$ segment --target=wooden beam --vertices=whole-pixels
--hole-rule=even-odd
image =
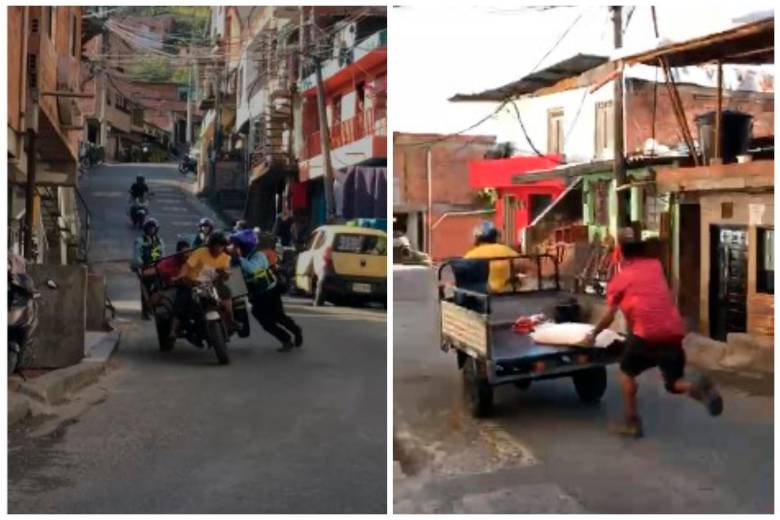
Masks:
[[[715,128],[715,158],[719,160],[721,157],[721,145],[722,121],[723,87],[723,74],[722,61],[719,60],[717,64],[717,102]]]
[[[82,93],[73,92],[67,91],[43,91],[39,94],[42,96],[68,97],[75,98],[94,98],[94,94]]]

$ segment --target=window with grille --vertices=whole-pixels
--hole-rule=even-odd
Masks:
[[[37,87],[37,54],[28,54],[28,71],[29,85],[32,89]]]
[[[609,224],[609,187],[611,182],[608,180],[598,180],[591,183],[591,200],[593,207],[592,211],[594,223],[605,226]]]
[[[31,32],[34,33],[38,33],[39,29],[39,18],[32,18],[31,23]]]
[[[556,154],[563,155],[564,151],[564,114],[563,109],[558,108],[548,111],[548,143],[547,150],[549,154]]]
[[[757,266],[756,291],[760,293],[774,294],[774,232],[773,228],[757,228]]]
[[[139,106],[134,106],[132,113],[132,122],[133,126],[142,127],[144,123],[144,112],[143,108]]]

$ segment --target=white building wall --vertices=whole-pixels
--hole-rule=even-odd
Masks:
[[[588,92],[589,88],[584,88],[516,100],[525,127],[536,148],[542,153],[547,153],[548,109],[562,108],[564,112],[564,126],[567,136],[564,145],[567,162],[578,162],[612,158],[612,153],[599,157],[595,154],[595,125],[596,103],[613,100],[613,83],[608,82],[592,94]],[[723,65],[724,89],[765,92],[773,89],[774,73],[766,67]],[[523,133],[511,103],[501,110],[490,127],[491,132],[496,131],[498,142],[507,141],[515,144],[521,155],[533,154],[532,150]],[[681,84],[690,84],[713,88],[717,86],[716,70],[714,66],[674,68],[675,80]],[[664,82],[664,74],[653,67],[638,65],[627,69],[625,77]]]
[[[592,94],[585,88],[578,89],[536,97],[516,100],[516,104],[529,137],[538,151],[544,154],[548,153],[547,147],[548,133],[548,111],[562,108],[564,121],[564,150],[567,162],[577,162],[590,161],[596,158],[595,145],[596,103],[610,101],[613,97],[613,90],[610,83]],[[534,152],[525,137],[514,109],[510,103],[499,112],[496,117],[497,137],[499,142],[508,141],[514,143],[521,155],[526,155]],[[610,155],[598,159],[611,159]]]
[[[357,95],[355,91],[353,91],[346,94],[342,97],[341,106],[341,121],[345,121],[355,116],[355,112],[356,98]]]

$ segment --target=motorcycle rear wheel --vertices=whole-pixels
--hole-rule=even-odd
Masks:
[[[175,340],[170,336],[172,324],[170,319],[156,317],[155,321],[158,339],[159,350],[162,352],[167,352],[172,350],[174,346]]]
[[[227,351],[227,347],[224,329],[220,321],[215,320],[207,322],[207,327],[208,341],[210,345],[214,350],[216,356],[219,363],[223,365],[228,364],[230,360]]]

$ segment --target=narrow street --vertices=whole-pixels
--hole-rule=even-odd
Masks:
[[[497,389],[494,414],[488,419],[474,420],[463,407],[460,376],[453,353],[445,354],[439,349],[437,303],[432,290],[422,301],[395,301],[394,311],[394,458],[398,461],[394,483],[394,512],[399,513],[659,513],[771,513],[773,509],[773,379],[749,374],[714,374],[722,386],[726,409],[721,417],[711,418],[696,402],[666,394],[658,371],[651,371],[640,377],[639,403],[645,428],[645,438],[638,440],[623,439],[608,432],[611,423],[620,419],[621,407],[616,366],[610,368],[607,392],[599,406],[585,406],[579,401],[569,378],[535,383],[524,392],[510,385]]]
[[[213,215],[192,195],[187,179],[178,173],[174,164],[119,164],[92,168],[83,187],[93,218],[90,260],[92,270],[106,274],[109,296],[116,308],[122,339],[107,374],[96,384],[106,390],[106,399],[48,436],[36,437],[34,424],[9,432],[9,513],[384,513],[386,509],[386,314],[381,310],[327,307],[313,308],[307,299],[290,299],[286,304],[289,313],[304,328],[304,348],[278,354],[276,341],[253,321],[250,338],[230,340],[231,364],[219,366],[210,350],[198,350],[180,339],[171,353],[159,353],[153,321],[141,321],[138,284],[127,265],[135,232],[126,219],[127,191],[136,175],[144,175],[154,194],[149,213],[159,220],[167,250],[172,252],[178,235],[195,233],[199,217]]]

